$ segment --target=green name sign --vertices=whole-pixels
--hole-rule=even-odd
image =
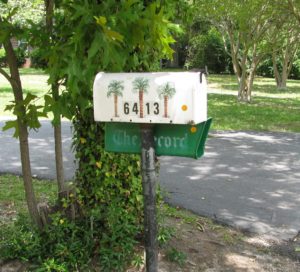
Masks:
[[[212,119],[207,119],[209,120],[196,125],[186,125],[164,124],[155,124],[154,129],[155,151],[157,156],[163,155],[174,156],[191,157],[197,159],[201,157],[204,153],[204,148],[210,126]],[[141,150],[140,124],[120,123],[106,123],[105,132],[105,149],[110,152],[129,153],[135,153],[140,154]]]

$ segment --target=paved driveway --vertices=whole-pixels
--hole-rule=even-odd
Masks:
[[[205,156],[198,161],[182,158],[174,158],[166,157],[162,159],[161,174],[161,183],[168,193],[168,199],[172,204],[185,207],[199,214],[206,215],[239,228],[268,236],[278,237],[284,239],[290,238],[300,230],[300,134],[284,133],[221,132],[220,132],[214,132],[208,140]]]
[[[163,189],[167,192],[166,197],[170,203],[189,209],[199,214],[208,216],[242,229],[268,236],[284,239],[290,238],[300,230],[300,173],[300,134],[290,133],[217,132],[213,132],[208,140],[205,156],[198,160],[175,157],[161,157],[160,181]],[[42,127],[38,133],[30,132],[30,147],[33,175],[45,178],[55,178],[55,171],[53,141],[53,132],[50,123],[44,120]],[[11,132],[0,132],[0,172],[21,173],[18,142],[11,137]],[[71,179],[74,175],[75,168],[74,157],[71,151],[71,129],[68,122],[63,122],[63,138],[65,170],[67,179]],[[0,127],[4,124],[0,122]]]

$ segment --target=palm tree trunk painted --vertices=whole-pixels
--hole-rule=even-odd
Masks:
[[[167,118],[168,118],[168,96],[164,96],[164,117]]]
[[[118,117],[118,97],[115,93],[114,95],[114,105],[115,117]]]
[[[139,97],[140,111],[140,118],[141,118],[145,117],[143,115],[143,90],[140,90],[139,93]]]

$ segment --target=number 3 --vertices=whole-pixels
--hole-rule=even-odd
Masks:
[[[160,114],[159,113],[159,103],[154,103],[154,108],[155,106],[154,113],[156,115]]]

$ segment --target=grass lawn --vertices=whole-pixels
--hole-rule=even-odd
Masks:
[[[300,80],[289,80],[287,90],[277,90],[274,79],[259,77],[255,77],[253,96],[253,100],[251,104],[238,103],[236,98],[238,86],[235,76],[231,75],[209,75],[208,82],[210,90],[218,90],[216,94],[209,93],[208,99],[209,116],[213,117],[213,129],[224,130],[242,130],[275,131],[300,132]],[[20,69],[22,82],[25,93],[30,92],[40,97],[50,89],[47,83],[47,76],[42,70],[30,69]],[[0,75],[0,116],[12,116],[11,112],[4,112],[5,105],[14,99],[9,84],[4,77]],[[36,102],[41,105],[44,99],[41,99]]]
[[[208,94],[208,115],[213,118],[212,129],[223,130],[235,130],[270,131],[295,132],[300,132],[300,99],[281,99],[265,97],[256,97],[251,104],[243,103],[237,103],[237,97],[232,95]]]
[[[283,90],[280,90],[276,88],[275,80],[272,78],[268,78],[256,76],[255,79],[253,89],[253,96],[280,98],[296,98],[300,99],[300,80],[288,80],[287,85],[287,89]],[[238,84],[235,75],[208,75],[208,83],[210,88],[223,90],[236,95],[238,88]]]
[[[41,70],[33,69],[20,69],[22,84],[24,91],[25,95],[29,92],[35,95],[40,96],[49,91],[49,87],[47,83],[48,76]],[[14,100],[13,94],[9,83],[0,73],[0,116],[12,116],[12,113],[8,112],[9,111],[4,111],[6,105],[11,103],[9,102]],[[36,101],[39,105],[43,104],[43,99]]]
[[[18,213],[27,213],[27,208],[25,200],[25,195],[23,182],[22,178],[17,176],[11,175],[0,175],[0,226],[6,224],[15,219]],[[57,186],[55,182],[51,181],[33,179],[34,188],[38,202],[48,201],[52,203],[56,200],[57,190]]]

